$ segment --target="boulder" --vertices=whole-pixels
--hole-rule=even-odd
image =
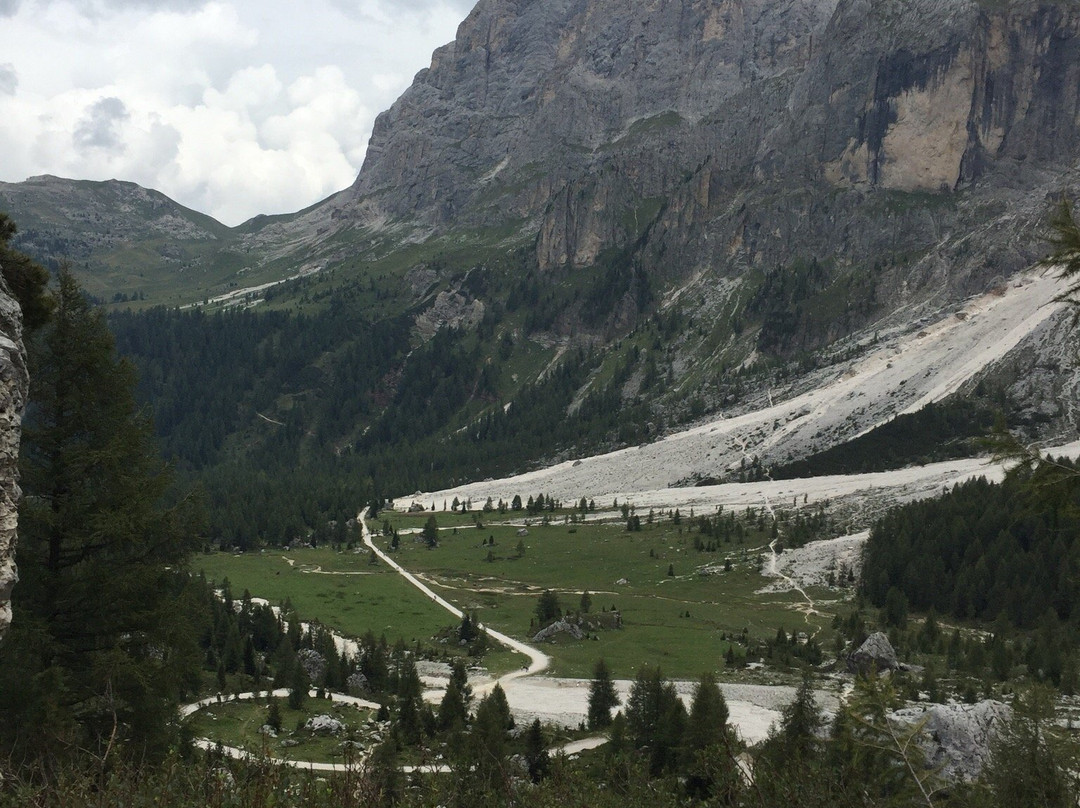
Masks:
[[[865,675],[871,672],[892,671],[900,668],[895,651],[886,635],[881,632],[876,632],[868,637],[861,646],[848,657],[847,663],[848,669],[852,672]]]
[[[351,695],[358,695],[366,693],[369,689],[367,677],[359,671],[350,674],[346,680],[346,684]]]
[[[325,657],[320,653],[312,649],[301,649],[297,654],[297,658],[307,675],[310,682],[315,683],[320,683],[328,667],[328,663]]]
[[[541,642],[552,639],[560,634],[568,634],[574,639],[583,639],[585,635],[578,626],[564,620],[558,620],[542,629],[533,636],[532,642]]]
[[[345,727],[343,723],[337,719],[327,714],[320,714],[308,719],[304,726],[305,729],[313,733],[337,735],[344,731]]]

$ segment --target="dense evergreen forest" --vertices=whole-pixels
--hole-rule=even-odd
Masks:
[[[861,591],[870,602],[882,608],[885,621],[898,627],[905,624],[909,609],[953,619],[977,622],[992,629],[984,649],[978,649],[973,665],[1001,682],[1020,672],[1073,693],[1080,689],[1080,609],[1080,469],[1068,461],[1049,461],[1034,470],[1019,469],[997,485],[980,478],[955,487],[938,498],[893,509],[875,524],[864,552]],[[954,637],[950,656],[959,648],[959,639]],[[944,638],[929,641],[944,647]],[[926,644],[927,638],[920,636],[916,644]]]
[[[1072,463],[1062,462],[1058,466],[1033,473],[1016,473],[998,485],[979,479],[959,485],[939,498],[896,508],[875,524],[866,549],[863,574],[863,589],[872,602],[883,606],[892,587],[902,590],[912,608],[991,622],[1002,614],[1016,626],[1033,629],[1048,612],[1064,623],[1076,624],[1080,615],[1080,473]]]
[[[974,401],[952,399],[939,403],[930,403],[915,413],[900,415],[866,434],[803,459],[771,468],[768,475],[775,480],[836,474],[853,474],[883,471],[909,464],[922,464],[975,455],[986,449],[980,438],[986,438],[993,430],[997,416],[991,407]]]
[[[411,348],[410,319],[404,316],[371,323],[357,318],[347,306],[331,306],[311,316],[270,312],[230,311],[216,314],[158,309],[140,313],[117,313],[111,319],[119,352],[133,360],[140,372],[139,395],[151,412],[164,450],[187,488],[197,482],[205,488],[210,540],[243,547],[282,543],[324,532],[328,523],[354,518],[358,504],[418,489],[433,489],[471,478],[509,474],[569,446],[584,450],[637,442],[657,433],[647,406],[623,402],[620,390],[636,366],[633,356],[618,366],[613,377],[581,400],[571,416],[565,413],[602,358],[580,349],[567,355],[541,381],[518,388],[509,406],[501,406],[500,391],[511,383],[513,344],[489,358],[481,348],[484,335],[443,328],[424,344]]]

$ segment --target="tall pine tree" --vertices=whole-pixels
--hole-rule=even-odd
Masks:
[[[174,737],[176,700],[198,666],[198,648],[182,620],[186,598],[183,565],[194,544],[190,514],[161,506],[169,478],[152,442],[149,422],[137,410],[133,395],[135,380],[131,365],[116,358],[112,337],[101,314],[90,307],[70,273],[62,269],[57,280],[52,318],[30,344],[31,398],[24,424],[21,464],[23,492],[17,558],[22,579],[14,594],[15,627],[0,648],[0,710],[7,718],[0,728],[0,752],[30,759],[65,749],[88,749],[100,758],[120,751],[139,757],[161,755]]]

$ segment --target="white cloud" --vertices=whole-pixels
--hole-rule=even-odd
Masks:
[[[0,30],[0,50],[7,62],[0,69],[0,148],[5,155],[0,179],[13,182],[41,172],[86,179],[125,178],[158,190],[233,225],[257,213],[294,212],[350,184],[360,168],[375,115],[392,102],[419,68],[427,65],[433,48],[449,40],[466,11],[466,0],[359,0],[316,0],[304,6],[277,0],[100,0],[77,3],[66,0],[0,0],[0,15],[9,14]]]

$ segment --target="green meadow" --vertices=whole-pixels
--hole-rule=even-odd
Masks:
[[[721,668],[729,643],[722,636],[747,630],[751,637],[772,637],[781,625],[789,632],[827,630],[829,621],[816,616],[810,625],[795,607],[804,601],[797,593],[757,594],[769,582],[758,571],[759,554],[768,552],[764,535],[750,533],[743,543],[722,543],[714,553],[694,549],[695,532],[684,518],[678,527],[666,516],[648,524],[642,515],[641,531],[628,531],[623,519],[567,523],[568,513],[559,512],[547,523],[519,514],[468,514],[465,527],[460,513],[434,512],[440,526],[438,546],[430,550],[417,534],[402,532],[395,559],[407,569],[422,574],[433,589],[460,608],[474,612],[482,622],[527,642],[536,629],[533,619],[539,595],[545,588],[556,592],[563,610],[578,611],[583,591],[590,592],[592,612],[617,609],[622,616],[623,629],[596,631],[589,640],[562,639],[541,646],[553,659],[553,675],[589,676],[597,658],[603,656],[618,676],[629,677],[644,662],[659,664],[668,676],[693,677],[708,669]],[[389,516],[398,532],[419,529],[430,513]],[[389,548],[388,538],[376,536],[380,548]],[[471,523],[479,515],[483,528]],[[523,526],[528,536],[518,536]]]
[[[390,538],[381,534],[385,522],[399,532],[399,548],[392,553],[400,565],[422,576],[433,590],[488,625],[528,643],[537,629],[534,619],[539,595],[545,588],[556,592],[563,611],[578,612],[584,591],[590,592],[592,613],[619,611],[623,628],[594,631],[585,641],[562,637],[541,646],[553,659],[552,675],[589,676],[597,658],[604,657],[617,676],[630,677],[643,662],[658,664],[668,676],[693,677],[705,670],[723,670],[730,635],[746,631],[751,638],[773,637],[781,626],[788,632],[818,632],[822,642],[831,637],[830,615],[806,617],[796,608],[804,602],[799,593],[759,593],[769,581],[758,570],[767,549],[767,536],[748,519],[744,541],[717,542],[713,552],[695,550],[696,529],[685,516],[677,526],[668,515],[657,515],[652,524],[642,515],[640,531],[629,531],[621,518],[570,523],[570,511],[550,513],[548,521],[518,513],[438,511],[439,545],[430,549],[418,533],[433,512],[414,514],[384,513],[372,525],[378,546],[390,550]],[[319,621],[349,636],[360,636],[368,630],[410,643],[433,644],[437,635],[458,622],[382,564],[370,564],[369,552],[340,552],[319,548],[231,555],[220,553],[200,557],[199,566],[216,582],[228,577],[236,597],[245,590],[278,603],[288,599],[302,619]],[[521,665],[521,658],[502,651],[488,654],[485,663],[495,672]],[[822,591],[812,597],[836,598]]]
[[[294,550],[269,550],[240,554],[222,552],[200,555],[193,563],[193,570],[202,572],[218,585],[227,579],[234,597],[238,598],[246,591],[275,605],[288,601],[299,618],[305,621],[316,621],[347,637],[359,638],[370,631],[377,637],[383,634],[391,644],[400,639],[410,645],[429,645],[437,635],[457,626],[458,620],[423,596],[399,575],[383,564],[371,564],[368,550],[338,552],[328,548],[299,548]],[[485,655],[485,665],[495,674],[520,667],[525,658],[496,646]],[[452,643],[445,646],[447,653],[462,653]]]
[[[208,706],[195,713],[189,721],[189,726],[195,737],[208,737],[225,745],[243,749],[254,754],[264,754],[273,758],[333,763],[345,762],[347,755],[342,743],[349,740],[357,740],[363,744],[370,734],[367,722],[375,714],[371,711],[312,698],[307,699],[301,709],[295,710],[288,706],[287,699],[277,699],[282,729],[276,738],[263,735],[259,730],[268,721],[268,707],[265,700],[225,702]],[[341,735],[317,734],[301,728],[309,718],[322,714],[330,715],[343,723],[346,729]]]

